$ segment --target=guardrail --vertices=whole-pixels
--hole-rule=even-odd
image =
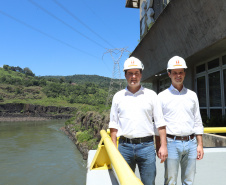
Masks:
[[[106,169],[110,169],[112,165],[116,174],[117,174],[118,181],[120,182],[120,185],[143,185],[143,184],[140,179],[136,177],[136,176],[127,163],[118,150],[113,143],[110,137],[105,130],[101,130],[100,133],[102,138],[98,146],[97,152],[96,153],[91,164],[90,169],[91,170]]]
[[[226,127],[205,127],[204,129],[204,133],[226,133]]]
[[[114,169],[114,170],[117,176],[117,178],[121,185],[143,185],[143,184],[140,179],[136,177],[136,176],[122,156],[118,150],[113,143],[110,136],[109,137],[110,132],[109,128],[106,133],[105,129],[100,131],[101,136],[101,140],[98,146],[98,148],[92,162],[90,166],[90,170],[107,170],[112,168],[113,165]],[[226,133],[226,127],[205,127],[204,129],[204,133]]]

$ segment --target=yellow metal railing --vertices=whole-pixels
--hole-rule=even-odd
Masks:
[[[105,129],[100,131],[101,136],[101,140],[98,146],[98,148],[91,164],[90,169],[91,170],[107,170],[112,168],[113,165],[115,171],[117,175],[117,177],[121,185],[143,185],[143,184],[140,179],[136,177],[136,176],[122,156],[118,150],[113,143],[110,136],[109,137],[110,132],[109,128],[106,133]],[[226,127],[205,127],[204,129],[204,133],[226,133]]]
[[[110,137],[105,130],[101,130],[100,133],[102,138],[98,146],[98,148],[90,167],[90,170],[105,169],[110,169],[112,164],[117,175],[117,177],[121,185],[143,185],[143,184],[140,179],[136,177],[136,176],[127,163],[118,150],[113,143]]]
[[[226,133],[226,127],[205,127],[204,129],[204,133]]]

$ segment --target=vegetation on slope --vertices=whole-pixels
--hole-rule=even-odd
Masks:
[[[62,78],[52,78],[38,77],[33,74],[31,70],[27,68],[24,70],[18,67],[12,67],[5,65],[0,70],[0,103],[20,103],[35,104],[47,106],[67,106],[71,107],[78,106],[84,107],[84,105],[87,105],[86,108],[97,108],[103,109],[105,106],[105,102],[108,94],[107,87],[101,89],[97,84],[89,82],[79,83],[78,84],[72,83],[62,80]]]
[[[110,105],[106,108],[105,106],[108,93],[109,87],[111,80],[110,78],[93,75],[84,75],[62,76],[48,76],[38,77],[28,68],[21,69],[18,65],[17,67],[5,65],[0,70],[0,102],[5,103],[22,103],[35,104],[47,106],[67,106],[72,107],[76,106],[87,105],[86,107],[90,107],[96,109],[109,109]],[[126,80],[120,78],[121,88],[123,88],[126,86]],[[120,89],[118,83],[113,83],[113,89],[115,89],[114,93]],[[145,84],[144,86],[151,88],[149,84]]]

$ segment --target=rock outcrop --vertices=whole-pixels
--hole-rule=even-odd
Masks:
[[[73,113],[77,110],[76,108],[68,107],[63,107],[47,106],[35,105],[31,104],[15,103],[10,103],[6,104],[0,104],[0,117],[43,117],[51,119],[67,119],[73,116],[75,115]]]
[[[88,157],[88,151],[92,149],[97,149],[97,146],[100,141],[101,138],[100,133],[101,130],[107,130],[109,122],[109,112],[101,113],[90,111],[86,113],[80,111],[78,112],[77,112],[75,120],[73,120],[73,123],[71,123],[65,126],[65,132],[69,137],[69,138],[73,140],[76,145],[78,149],[82,154],[85,161]],[[88,131],[86,130],[91,130],[92,132],[91,131],[92,134],[90,139],[86,141],[80,142],[78,138],[78,133],[84,131]]]

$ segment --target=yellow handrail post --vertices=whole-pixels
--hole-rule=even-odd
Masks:
[[[105,147],[108,155],[117,175],[118,179],[119,180],[121,185],[141,185],[143,184],[140,179],[136,177],[136,176],[127,163],[118,150],[113,143],[110,137],[106,132],[105,130],[101,130],[100,133],[104,142]]]
[[[118,179],[121,185],[143,185],[143,184],[140,179],[136,177],[136,176],[127,163],[123,157],[113,143],[110,136],[109,136],[105,130],[101,130],[100,132],[101,136],[101,140],[98,146],[98,148],[92,161],[90,166],[90,170],[106,170],[111,169],[112,165],[113,166]]]
[[[90,166],[90,170],[102,170],[111,169],[111,162],[107,154],[105,146],[103,143],[103,138],[102,138],[98,145],[98,147],[94,157]]]

